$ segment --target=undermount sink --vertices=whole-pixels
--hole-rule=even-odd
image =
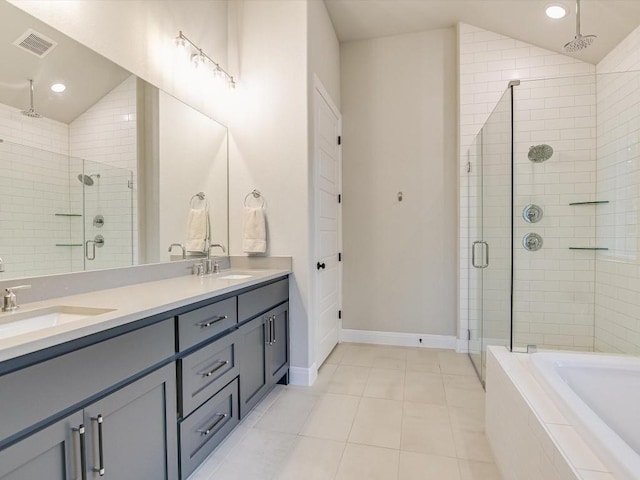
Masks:
[[[219,279],[224,280],[239,280],[248,278],[252,277],[252,275],[242,274],[230,274],[224,276],[218,277]]]
[[[113,311],[115,309],[96,308],[65,306],[54,306],[46,308],[30,311],[12,313],[0,314],[0,339],[8,338],[40,330],[74,322],[105,313]]]

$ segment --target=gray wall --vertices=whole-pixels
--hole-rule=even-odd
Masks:
[[[456,38],[453,28],[341,44],[341,86],[344,141],[343,150],[344,328],[393,332],[448,335],[456,334],[457,302],[457,135]],[[404,192],[404,201],[397,202],[398,191]]]

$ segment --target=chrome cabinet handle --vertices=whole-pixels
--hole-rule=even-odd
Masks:
[[[209,371],[202,372],[198,372],[198,374],[203,376],[204,377],[209,377],[215,373],[217,371],[230,363],[229,362],[228,360],[224,361],[219,361],[217,362],[217,366],[211,370]]]
[[[226,315],[222,315],[224,316],[219,316],[211,320],[197,323],[196,325],[200,326],[202,328],[206,328],[211,326],[220,321],[227,319],[229,317]]]
[[[80,453],[81,475],[81,480],[87,480],[86,457],[86,441],[85,437],[86,431],[84,424],[80,424],[77,428],[72,428],[73,431],[77,431],[79,433],[80,443]]]
[[[104,476],[105,474],[104,458],[103,439],[103,423],[104,419],[102,414],[97,415],[99,416],[91,419],[97,422],[98,428],[98,433],[99,455],[99,466],[93,468],[93,471],[99,474],[99,476]]]
[[[273,344],[272,339],[272,317],[270,316],[268,317],[267,317],[265,322],[264,324],[267,330],[266,329],[266,334],[265,336],[266,340],[266,344],[270,346]]]
[[[196,431],[203,436],[209,435],[208,434],[213,430],[229,415],[227,413],[221,414],[219,413],[215,416],[219,418],[212,424],[212,425],[205,429],[200,429]]]
[[[275,315],[271,317],[272,327],[272,344],[275,344],[276,342],[276,327],[275,325],[276,317]]]

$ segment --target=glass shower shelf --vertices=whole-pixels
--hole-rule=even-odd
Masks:
[[[68,217],[80,217],[84,216],[82,214],[64,213],[56,213],[53,215],[57,216]]]
[[[84,245],[80,243],[81,244],[66,243],[62,243],[64,244],[55,244],[55,246],[66,247],[73,247],[78,246],[82,247]]]
[[[569,247],[570,250],[581,250],[600,251],[606,251],[610,249],[606,247]]]
[[[589,201],[585,202],[578,202],[570,203],[569,205],[573,206],[580,205],[590,205],[607,204],[610,202],[608,201]]]

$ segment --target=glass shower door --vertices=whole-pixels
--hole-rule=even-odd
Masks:
[[[82,189],[84,229],[83,256],[84,270],[90,270],[121,267],[133,265],[134,245],[132,171],[97,162],[84,160],[83,165],[82,176],[77,176]]]
[[[482,263],[480,244],[482,240],[482,134],[481,131],[474,140],[468,152],[468,189],[467,193],[468,207],[468,235],[470,250],[470,267],[468,271],[468,352],[474,367],[479,376],[482,369]]]
[[[490,345],[503,345],[510,348],[511,342],[512,214],[512,93],[510,88],[504,94],[482,129],[470,151],[476,161],[476,165],[471,164],[470,181],[470,213],[471,266],[469,280],[469,353],[480,377],[484,382],[486,365],[486,348]]]

